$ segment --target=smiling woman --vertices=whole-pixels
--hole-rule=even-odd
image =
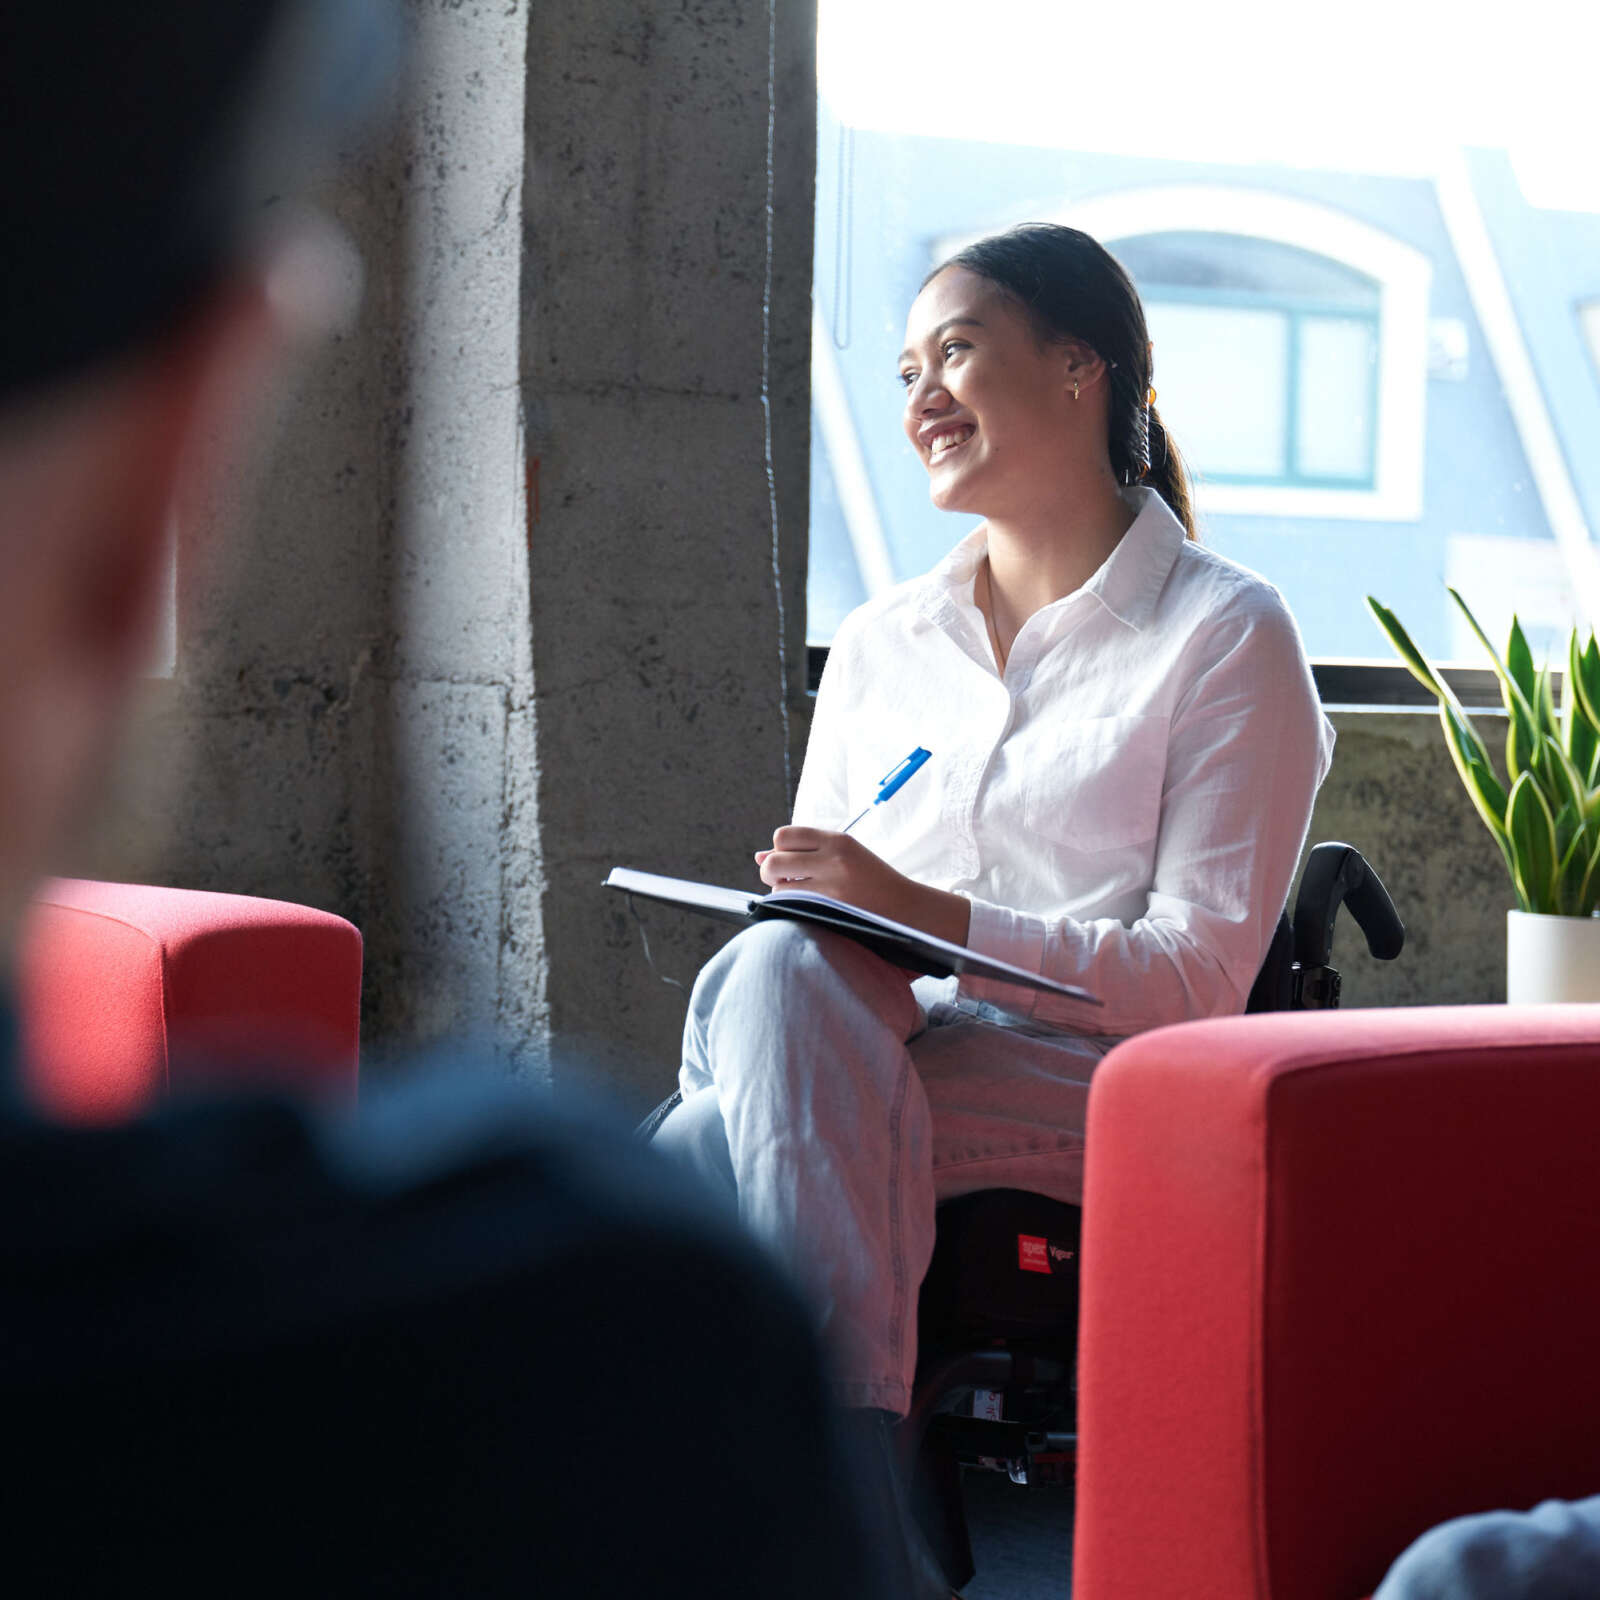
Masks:
[[[1149,340],[1140,299],[1123,269],[1089,235],[1065,226],[1028,225],[969,245],[928,276],[911,312],[899,376],[907,392],[904,428],[930,473],[930,497],[939,510],[986,513],[991,556],[978,571],[976,594],[1001,668],[1026,615],[1084,583],[1114,548],[1130,520],[1121,489],[1148,481],[1194,539],[1185,468],[1154,407]],[[1028,554],[1006,582],[996,582],[996,545],[1002,572],[1010,565],[1002,550],[1018,537]],[[1078,526],[1063,538],[1062,507],[1072,505]]]
[[[756,858],[767,885],[798,884],[1100,996],[1099,1005],[974,978],[917,980],[840,935],[769,923],[736,937],[699,975],[685,1032],[679,1105],[656,1135],[709,1174],[812,1289],[847,1404],[889,1418],[906,1412],[916,1357],[915,1293],[931,1257],[935,1201],[994,1186],[1030,1189],[1076,1205],[1082,1191],[1084,1110],[1093,1069],[1116,1039],[1159,1024],[1242,1011],[1294,870],[1332,744],[1292,618],[1272,587],[1193,541],[1183,466],[1153,410],[1143,312],[1127,275],[1091,237],[1070,228],[1036,224],[972,245],[929,275],[910,308],[899,366],[906,429],[936,507],[985,519],[935,570],[861,605],[840,626],[820,688],[793,819]],[[917,746],[933,752],[916,784],[846,833],[880,775]]]

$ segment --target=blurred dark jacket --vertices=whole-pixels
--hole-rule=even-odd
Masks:
[[[46,1124],[13,1107],[0,1115],[0,1392],[9,1488],[0,1504],[8,1584],[39,1592],[90,1593],[146,1582],[168,1595],[240,1593],[863,1596],[878,1593],[842,1474],[809,1317],[788,1285],[661,1160],[604,1120],[450,1065],[338,1122],[270,1099],[178,1106],[125,1126],[84,1131]]]

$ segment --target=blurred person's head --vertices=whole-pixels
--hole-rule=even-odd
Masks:
[[[95,787],[132,689],[152,654],[169,526],[185,482],[216,468],[291,323],[306,316],[307,258],[282,222],[295,182],[324,144],[372,105],[395,60],[386,0],[84,0],[72,5],[19,0],[0,11],[0,163],[7,174],[6,243],[0,254],[0,970],[8,965],[17,917],[52,850]]]

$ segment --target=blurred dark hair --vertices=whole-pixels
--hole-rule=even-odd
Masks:
[[[1136,289],[1122,266],[1089,234],[1063,225],[1028,223],[973,243],[934,269],[923,284],[950,267],[961,267],[982,277],[1021,304],[1042,342],[1081,341],[1106,360],[1108,388],[1108,444],[1112,469],[1123,484],[1145,483],[1156,490],[1182,523],[1189,538],[1196,538],[1187,470],[1148,396],[1151,388],[1151,357],[1144,313]]]
[[[0,168],[6,172],[6,244],[0,255],[0,405],[31,388],[72,375],[148,340],[190,310],[226,271],[274,201],[299,189],[316,158],[375,108],[398,63],[400,44],[393,5],[381,0],[8,0],[0,8]]]

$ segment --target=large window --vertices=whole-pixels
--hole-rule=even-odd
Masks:
[[[1195,472],[1203,538],[1283,589],[1315,657],[1391,661],[1361,602],[1369,591],[1396,608],[1431,655],[1470,658],[1443,586],[1457,584],[1496,633],[1517,609],[1538,650],[1599,607],[1600,363],[1589,358],[1600,300],[1600,175],[1586,159],[1584,62],[1600,47],[1600,12],[1451,13],[1388,4],[1330,34],[1317,15],[1226,0],[1204,8],[1147,0],[1132,36],[1125,17],[1039,0],[989,0],[981,13],[939,0],[911,9],[882,0],[821,0],[811,570],[807,633],[823,645],[851,605],[932,565],[971,525],[929,507],[924,474],[900,435],[894,368],[908,306],[928,268],[967,240],[1023,220],[1063,220],[1092,232],[1129,268],[1148,310],[1160,411]],[[1556,58],[1533,43],[1555,29],[1566,42]]]

